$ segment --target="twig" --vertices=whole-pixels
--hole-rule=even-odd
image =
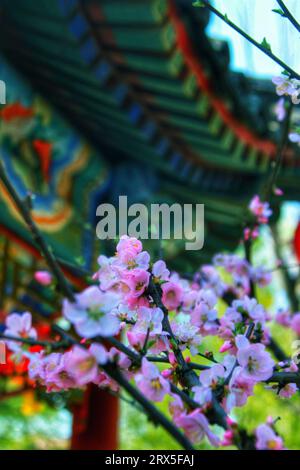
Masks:
[[[168,332],[170,336],[170,340],[173,347],[173,351],[177,361],[183,384],[190,390],[195,386],[199,385],[199,378],[193,369],[185,360],[181,351],[177,340],[174,335],[169,321],[168,312],[161,299],[162,295],[162,291],[160,286],[154,283],[153,279],[151,277],[148,288],[148,292],[152,298],[157,307],[158,307],[164,312],[163,325],[164,331]],[[225,429],[227,429],[226,414],[217,399],[214,392],[213,394],[213,408],[212,412],[216,423],[217,423]]]
[[[269,383],[278,383],[282,385],[285,385],[291,383],[295,383],[299,388],[300,386],[300,373],[298,372],[274,372],[272,376],[264,382]]]
[[[47,262],[49,267],[56,279],[63,293],[71,302],[75,302],[75,296],[60,267],[55,257],[45,241],[41,233],[32,219],[28,206],[18,195],[10,181],[6,173],[2,162],[0,160],[0,178],[11,197],[31,232],[35,242],[39,247]],[[105,363],[102,367],[105,372],[131,395],[137,402],[141,404],[149,416],[156,422],[162,425],[186,450],[194,449],[189,440],[150,402],[135,388],[131,385],[123,375],[116,369],[115,365]],[[65,332],[60,328],[55,325],[55,330],[60,332],[63,338],[68,340],[72,344],[76,344],[83,348],[84,346],[70,335]]]
[[[151,420],[159,424],[179,443],[187,450],[192,450],[193,447],[189,440],[174,426],[172,422],[167,419],[157,408],[140,393],[138,389],[133,386],[116,367],[115,363],[108,363],[100,366],[107,374],[130,394],[143,408]],[[60,334],[72,344],[75,344],[83,348],[85,347],[71,335],[60,328]]]
[[[29,229],[36,244],[39,248],[43,256],[44,256],[51,271],[55,277],[62,292],[70,301],[74,302],[75,298],[72,290],[52,252],[52,251],[47,244],[37,226],[32,219],[28,205],[19,196],[7,175],[2,161],[0,159],[0,179],[14,202],[22,217]]]
[[[150,333],[150,327],[148,327],[147,330],[145,339],[144,344],[141,351],[141,356],[144,357],[146,355],[147,351],[148,342]]]
[[[154,282],[152,277],[149,283],[148,289],[148,293],[152,298],[157,307],[158,307],[162,310],[164,315],[163,320],[163,330],[169,334],[174,354],[176,358],[179,368],[180,373],[182,377],[183,383],[189,388],[199,384],[199,380],[197,375],[189,366],[186,362],[181,351],[177,340],[174,335],[169,321],[168,312],[161,299],[162,294],[161,287]]]
[[[229,374],[226,378],[224,382],[225,387],[227,385],[228,385],[232,377],[233,373],[235,369],[238,365],[238,360],[236,360],[234,365],[231,370]],[[255,326],[254,322],[251,322],[248,326],[245,336],[249,340],[251,336]]]
[[[210,4],[208,0],[200,0],[199,2],[200,6],[205,6],[212,12],[221,19],[233,29],[237,32],[253,45],[265,54],[283,68],[287,72],[288,72],[291,78],[295,78],[300,79],[300,75],[291,68],[280,59],[276,56],[268,49],[254,39],[234,23],[225,15],[224,15]]]
[[[198,352],[198,355],[203,358],[216,364],[218,364],[218,361],[212,356],[206,356],[205,354],[201,353]]]
[[[275,160],[273,163],[273,171],[272,171],[263,196],[263,200],[268,201],[272,194],[272,192],[275,186],[282,163],[283,155],[287,142],[290,125],[290,121],[293,107],[293,103],[289,100],[284,122],[282,123],[281,134],[276,153]]]
[[[293,15],[291,13],[282,0],[277,0],[277,2],[280,7],[284,13],[284,16],[291,22],[298,32],[300,32],[300,25]]]
[[[32,338],[25,338],[14,336],[8,335],[1,333],[0,334],[0,338],[4,339],[8,341],[13,341],[24,344],[32,346],[40,346],[50,348],[53,350],[59,349],[68,346],[69,344],[66,340],[59,342],[55,342],[36,340]]]

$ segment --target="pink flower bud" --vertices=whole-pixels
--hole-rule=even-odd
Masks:
[[[35,271],[34,278],[35,280],[42,285],[46,286],[52,283],[52,278],[51,274],[47,271],[37,271],[36,273]]]
[[[234,434],[232,430],[228,430],[226,431],[225,431],[222,442],[221,443],[222,446],[228,446],[233,445]]]
[[[274,190],[274,194],[278,196],[282,196],[284,193],[282,189],[280,188],[275,187]]]
[[[266,424],[272,425],[274,422],[274,420],[272,416],[268,416],[266,422],[268,423]]]
[[[177,364],[177,362],[174,352],[170,352],[168,356],[171,366],[172,364],[173,366]]]
[[[172,375],[172,370],[170,369],[166,369],[162,371],[161,374],[163,377],[167,379],[168,378]]]
[[[223,353],[231,349],[232,349],[232,345],[231,341],[227,340],[229,341],[225,341],[221,347],[220,346],[219,352]]]

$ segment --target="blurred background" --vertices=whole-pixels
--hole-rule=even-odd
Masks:
[[[67,276],[77,289],[85,287],[88,275],[96,269],[98,253],[113,253],[114,242],[101,242],[95,238],[96,208],[102,202],[118,203],[118,195],[127,195],[130,203],[205,203],[205,246],[200,252],[187,252],[182,241],[146,242],[147,248],[157,257],[162,250],[169,267],[179,272],[191,274],[220,251],[242,252],[239,243],[245,211],[251,196],[262,191],[268,180],[280,133],[274,110],[278,99],[270,78],[281,72],[280,68],[204,8],[194,8],[190,0],[3,0],[0,4],[0,79],[6,83],[6,103],[0,105],[0,156],[17,191],[25,197],[29,189],[33,195],[33,217],[54,250]],[[174,449],[176,444],[161,430],[155,428],[123,397],[115,397],[93,388],[77,393],[49,394],[32,387],[26,378],[26,362],[15,366],[8,356],[7,365],[0,365],[0,449],[122,448],[127,449]],[[278,308],[299,310],[298,268],[300,245],[299,177],[300,173],[299,146],[291,144],[286,147],[278,184],[285,194],[280,198],[274,196],[271,202],[274,212],[270,227],[255,244],[254,263],[263,263],[272,269],[279,257],[284,265],[296,267],[276,271],[272,285],[260,293],[260,300],[273,314]],[[30,310],[36,316],[57,319],[61,303],[56,292],[42,287],[33,280],[33,273],[44,265],[4,188],[0,187],[0,329],[8,312]],[[214,5],[261,43],[265,37],[275,54],[299,72],[297,33],[287,21],[271,10],[277,7],[276,0],[214,0]],[[288,448],[300,448],[298,411],[300,406],[298,395],[285,403],[261,388],[258,400],[252,397],[244,408],[235,412],[245,427],[252,429],[269,415],[282,417],[277,429],[284,434]],[[289,355],[293,338],[277,325],[273,332]],[[299,1],[287,0],[286,4],[296,18],[300,19]],[[47,325],[40,321],[38,325],[40,336],[48,337]],[[202,349],[217,348],[218,344],[207,340]],[[292,121],[298,126],[299,113],[295,107]]]

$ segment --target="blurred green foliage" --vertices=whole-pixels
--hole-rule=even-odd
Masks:
[[[62,449],[67,448],[69,443],[68,439],[70,435],[71,417],[68,411],[62,409],[58,410],[50,407],[44,404],[38,409],[28,409],[31,405],[24,403],[28,399],[23,396],[17,396],[0,402],[0,450],[17,450],[22,449],[26,450],[45,449]]]

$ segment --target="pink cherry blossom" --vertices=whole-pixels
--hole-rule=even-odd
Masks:
[[[118,305],[119,298],[116,294],[108,292],[101,292],[99,288],[95,286],[90,286],[81,293],[75,296],[77,302],[73,303],[65,299],[63,305],[63,314],[74,326],[78,334],[85,338],[92,338],[96,336],[103,336],[105,337],[114,335],[118,333],[120,326],[120,322],[118,318],[110,312]]]
[[[127,371],[131,365],[131,361],[127,355],[114,347],[112,347],[109,352],[108,356],[111,361],[115,363],[119,366],[121,370]],[[91,350],[91,347],[90,351],[95,355],[94,351]]]
[[[199,283],[202,288],[207,289],[213,290],[217,296],[221,297],[226,290],[227,286],[222,280],[220,275],[215,267],[210,265],[203,265],[197,277]]]
[[[218,437],[214,434],[212,432],[209,427],[209,423],[207,419],[200,409],[196,409],[189,414],[183,413],[175,418],[175,421],[178,426],[182,427],[184,431],[187,436],[192,442],[196,444],[202,441],[202,439],[206,436],[212,445],[216,447],[220,446],[220,441]]]
[[[296,79],[290,79],[286,77],[278,76],[272,78],[272,82],[276,85],[276,91],[277,95],[281,96],[286,95],[290,96],[293,104],[299,104],[300,100],[298,96],[299,95],[299,91],[300,81]]]
[[[125,321],[133,322],[133,324],[136,320],[137,314],[137,309],[135,308],[130,308],[130,306],[126,303],[124,301],[120,301],[120,302],[116,307],[112,309],[111,313],[119,318],[120,321]]]
[[[173,282],[169,281],[171,282],[167,282],[162,285],[162,290],[163,294],[162,297],[162,301],[165,306],[168,310],[173,310],[177,309],[182,301],[183,297],[183,290],[181,286],[177,283]]]
[[[194,400],[198,402],[201,406],[212,401],[212,392],[216,387],[221,379],[225,378],[225,368],[220,364],[216,364],[207,370],[200,373],[200,381],[201,385],[193,387],[194,396]]]
[[[167,268],[165,262],[161,260],[157,260],[153,265],[152,269],[152,273],[154,277],[155,280],[164,281],[165,281],[169,280],[170,272]]]
[[[77,385],[80,386],[86,385],[87,383],[92,382],[96,379],[98,374],[98,370],[97,361],[100,359],[101,362],[106,359],[100,357],[99,350],[95,349],[96,345],[94,345],[93,350],[95,355],[79,346],[74,346],[69,352],[65,353],[64,358],[64,367],[68,375],[73,378]],[[96,360],[95,354],[98,358]]]
[[[294,314],[291,319],[291,323],[290,325],[293,330],[294,330],[297,335],[300,335],[300,313],[296,313],[298,314]]]
[[[169,409],[172,416],[174,420],[182,414],[184,410],[184,404],[182,400],[178,395],[171,393],[170,392],[170,396],[172,399],[169,404]]]
[[[256,381],[251,378],[243,373],[243,368],[239,366],[234,368],[232,375],[229,382],[229,392],[227,396],[225,402],[225,406],[228,413],[233,407],[241,407],[246,403],[249,396],[253,395],[253,391]]]
[[[127,271],[122,272],[122,278],[129,288],[129,292],[128,297],[131,298],[136,298],[140,297],[148,286],[150,278],[150,273],[143,269],[137,268]]]
[[[66,370],[65,365],[65,358],[67,353],[64,354],[60,353],[52,353],[43,357],[40,364],[40,368],[37,367],[35,361],[30,363],[31,376],[35,377],[37,381],[45,385],[48,392],[52,392],[56,391],[65,390],[76,387],[76,382],[73,376]]]
[[[202,336],[198,333],[199,329],[190,323],[190,319],[182,317],[175,320],[171,322],[171,326],[174,334],[177,338],[179,342],[181,350],[189,349],[191,354],[195,356],[198,352],[198,347],[202,341]]]
[[[145,270],[149,268],[150,255],[146,251],[142,251],[142,243],[135,238],[131,237],[131,238],[126,235],[123,235],[120,240],[117,246],[117,261],[119,265],[125,267],[129,269],[140,268]]]
[[[272,277],[270,271],[267,271],[263,266],[253,267],[251,265],[250,270],[250,274],[251,280],[255,283],[260,287],[264,287],[270,284],[272,279]]]
[[[267,223],[269,218],[272,214],[272,210],[270,209],[269,204],[268,202],[263,202],[261,201],[259,196],[257,195],[255,196],[254,196],[249,205],[249,208],[252,213],[256,216],[258,222],[262,224],[266,224]]]
[[[6,328],[4,334],[8,336],[18,337],[23,339],[28,338],[37,339],[37,334],[36,329],[32,327],[32,315],[28,312],[21,314],[13,313],[9,315],[6,319]],[[7,344],[9,348],[13,351],[18,351],[22,346],[22,344],[14,341],[7,340]]]
[[[276,315],[275,318],[276,322],[281,325],[287,327],[291,326],[292,316],[289,310],[279,310]]]
[[[246,379],[257,381],[267,380],[272,375],[274,366],[275,364],[269,353],[265,351],[265,346],[259,343],[255,344],[250,344],[249,340],[245,336],[239,335],[236,338],[236,343],[238,350],[237,355],[237,359],[239,363],[242,368],[242,373]]]
[[[298,390],[298,388],[296,384],[294,383],[289,383],[291,384],[287,384],[282,388],[281,388],[279,392],[279,396],[282,398],[290,398],[294,395],[295,395]]]
[[[161,375],[158,368],[154,364],[149,362],[146,358],[143,358],[142,363],[141,374],[136,375],[135,379],[137,384],[139,388],[144,394],[148,398],[153,401],[158,402],[162,401],[166,394],[170,393],[170,385],[168,381]]]
[[[119,270],[116,262],[113,258],[109,258],[103,255],[98,257],[99,270],[94,276],[94,280],[99,280],[101,290],[106,291],[106,290],[114,288],[118,290],[121,279]]]
[[[263,424],[258,426],[256,430],[256,449],[261,450],[284,450],[283,441],[274,431],[268,424]]]
[[[140,307],[138,310],[136,323],[131,330],[127,332],[127,336],[129,341],[132,346],[140,350],[144,345],[147,336],[152,339],[159,339],[155,337],[163,334],[162,327],[163,313],[160,308],[154,308]]]
[[[250,266],[246,259],[240,257],[240,256],[229,254],[216,254],[213,259],[214,265],[221,267],[232,276],[233,285],[232,286],[234,293],[239,297],[248,293],[250,288]]]
[[[286,112],[284,104],[285,103],[284,98],[280,98],[277,102],[275,106],[274,110],[276,117],[279,122],[283,121],[286,115]]]
[[[258,322],[262,324],[266,321],[266,313],[262,305],[258,303],[256,299],[246,296],[242,299],[234,300],[231,307],[228,308],[225,314],[225,321],[226,317],[231,318],[232,315],[236,322],[237,317],[235,313],[239,313],[241,316],[241,318],[253,320],[254,322]]]
[[[201,334],[206,335],[210,334],[212,335],[217,333],[218,329],[217,316],[217,312],[214,308],[216,304],[217,300],[215,293],[211,290],[200,290],[197,296],[195,306],[191,313],[191,323],[201,329],[200,330]]]
[[[97,343],[93,343],[90,347],[89,349],[89,353],[96,359],[97,364],[101,365],[105,364],[108,360],[109,355],[105,347],[101,344]]]
[[[136,255],[139,254],[142,250],[142,245],[141,241],[133,237],[130,237],[126,235],[122,235],[118,244],[117,245],[117,251],[118,255],[123,252],[129,250],[133,251]]]
[[[212,398],[212,394],[216,387],[224,382],[224,381],[234,368],[236,360],[234,356],[230,355],[227,355],[224,360],[223,364],[215,364],[206,370],[200,373],[200,386],[196,386],[192,389],[194,393],[194,399],[201,405],[211,402]]]
[[[28,369],[28,374],[30,379],[35,381],[38,383],[43,383],[45,379],[44,366],[44,359],[45,359],[43,351],[39,352],[39,353],[31,355],[29,364]],[[60,358],[63,355],[60,353],[52,353],[57,355],[56,356]],[[55,362],[55,368],[56,366],[58,361]],[[48,357],[52,355],[50,354],[49,353]]]

